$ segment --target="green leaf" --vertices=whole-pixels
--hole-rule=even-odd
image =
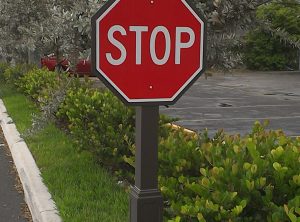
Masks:
[[[200,172],[203,176],[207,176],[206,169],[202,168],[200,168]]]
[[[202,213],[198,213],[197,216],[198,221],[201,222],[206,222],[206,220],[204,218]]]
[[[278,172],[282,169],[281,164],[277,162],[274,162],[273,164],[273,168]]]

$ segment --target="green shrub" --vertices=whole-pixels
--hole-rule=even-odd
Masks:
[[[15,66],[9,66],[9,67],[5,69],[4,76],[6,82],[13,84],[17,84],[17,81],[26,73],[31,70],[35,68],[35,66],[30,64],[18,64]]]
[[[78,145],[79,149],[86,149],[94,153],[96,160],[114,173],[121,179],[125,179],[132,182],[134,173],[134,156],[135,148],[134,144],[135,132],[135,113],[133,108],[125,106],[120,100],[107,90],[101,90],[93,89],[88,86],[80,86],[76,85],[69,89],[64,102],[58,111],[57,115],[61,122],[68,124],[68,129]],[[168,135],[163,129],[165,124],[174,120],[174,119],[161,115],[160,120],[161,134]]]
[[[244,54],[243,58],[244,62],[249,69],[258,70],[285,70],[289,67],[296,67],[297,49],[293,48],[292,47],[281,42],[279,38],[274,37],[270,36],[270,34],[265,32],[260,29],[251,32],[247,34],[246,39],[246,43],[244,49]]]
[[[1,82],[5,81],[4,74],[5,70],[10,66],[6,63],[0,63],[0,82]]]
[[[0,65],[0,76],[4,76],[3,75],[5,71],[9,66],[9,64],[7,63],[1,62]]]
[[[45,69],[33,69],[18,79],[17,83],[18,87],[26,94],[30,96],[33,100],[38,101],[39,101],[43,104],[40,105],[44,105],[50,99],[51,95],[51,93],[58,89],[59,85],[59,78],[57,74],[57,73],[49,71]]]
[[[259,7],[257,11],[257,18],[261,20],[269,21],[272,28],[276,29],[279,28],[284,28],[285,31],[290,35],[289,38],[291,38],[296,41],[299,40],[300,36],[300,20],[298,16],[299,16],[300,12],[300,5],[298,0],[273,0],[272,2],[268,4],[264,4]]]
[[[113,94],[106,90],[101,92],[95,89],[92,89],[88,87],[73,87],[68,90],[65,100],[60,109],[57,115],[61,121],[68,123],[68,128],[75,139],[75,141],[80,149],[87,149],[93,153],[98,161],[110,169],[118,175],[122,175],[131,179],[133,170],[131,166],[124,161],[124,157],[130,155],[134,145],[134,110],[123,105]]]
[[[292,67],[296,65],[289,63],[294,60],[290,58],[292,57],[297,58],[297,50],[291,48],[291,47],[283,45],[278,38],[273,37],[269,34],[262,31],[260,29],[250,32],[246,37],[246,44],[244,49],[245,51],[243,60],[249,69],[258,70],[285,70],[288,66]]]
[[[161,190],[170,207],[166,209],[166,217],[174,219],[169,221],[247,221],[251,222],[272,221],[299,221],[300,193],[300,138],[294,139],[288,138],[280,131],[266,131],[261,124],[256,123],[251,134],[243,138],[239,136],[229,136],[220,131],[212,140],[208,138],[205,132],[199,140],[191,137],[186,137],[182,131],[173,132],[168,138],[160,142],[160,175],[159,179]],[[297,217],[298,214],[298,220],[288,219]]]
[[[267,4],[265,4],[259,7],[257,11],[257,19],[261,21],[262,23],[267,22],[272,30],[280,29],[285,31],[285,34],[282,34],[280,38],[277,36],[265,31],[265,27],[260,26],[256,30],[252,31],[246,35],[245,46],[243,49],[244,58],[243,59],[248,68],[259,70],[275,70],[298,69],[298,59],[299,57],[298,52],[299,50],[287,42],[296,42],[300,40],[300,21],[299,17],[300,11],[300,5],[298,0],[277,0]]]

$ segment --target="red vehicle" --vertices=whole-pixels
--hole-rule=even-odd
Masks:
[[[76,65],[76,73],[80,76],[89,75],[87,76],[92,76],[91,71],[91,64],[90,60],[81,59]]]
[[[41,67],[45,67],[50,71],[55,71],[56,68],[60,63],[62,70],[68,72],[72,74],[76,74],[80,76],[82,76],[86,75],[91,76],[91,65],[90,60],[86,59],[80,59],[76,65],[75,71],[71,70],[70,67],[70,62],[68,59],[64,58],[58,63],[56,58],[53,53],[42,58],[41,59]]]

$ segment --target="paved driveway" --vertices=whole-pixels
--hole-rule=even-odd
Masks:
[[[270,128],[275,129],[283,129],[289,136],[300,136],[300,72],[274,72],[272,73],[241,73],[221,75],[214,75],[206,80],[203,75],[174,106],[167,107],[161,107],[161,112],[181,119],[177,123],[177,124],[196,131],[201,131],[207,127],[211,135],[219,129],[223,129],[228,133],[237,133],[244,134],[250,131],[253,124],[256,120],[270,120]]]

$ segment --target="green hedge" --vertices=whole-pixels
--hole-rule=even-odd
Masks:
[[[165,220],[171,222],[216,221],[259,222],[263,221],[282,222],[288,221],[300,222],[300,138],[290,138],[280,131],[265,131],[265,125],[255,123],[252,132],[243,137],[236,135],[227,135],[222,132],[217,133],[214,138],[209,138],[206,131],[202,135],[188,134],[182,130],[174,129],[165,123],[170,122],[169,118],[161,117],[160,123],[159,150],[159,185],[165,200]],[[131,181],[133,177],[134,163],[134,110],[123,105],[119,100],[106,90],[101,91],[93,89],[86,84],[70,84],[65,99],[57,113],[60,124],[66,127],[78,145],[79,150],[86,149],[92,152],[99,163],[105,166],[120,178]],[[24,81],[28,79],[39,79],[44,71],[36,70],[28,73],[20,80],[21,84],[30,85],[40,81]],[[30,92],[41,93],[49,90],[40,90],[26,91],[32,98],[36,98]],[[44,84],[41,88],[48,87],[53,84]]]
[[[9,66],[7,63],[2,62],[1,64],[0,62],[0,80],[4,81],[4,75],[3,74]]]
[[[134,148],[134,110],[125,106],[111,93],[106,90],[101,91],[85,86],[80,87],[71,87],[68,91],[64,102],[61,106],[57,114],[58,118],[63,122],[68,123],[68,128],[78,145],[79,149],[86,149],[93,152],[98,162],[107,167],[119,176],[130,178],[132,178],[132,171],[131,166],[124,161],[124,158],[130,154],[130,150]]]
[[[74,138],[80,150],[87,149],[93,153],[98,162],[113,172],[117,176],[132,182],[134,175],[134,157],[135,143],[134,145],[135,122],[134,109],[131,107],[124,106],[122,102],[109,91],[105,90],[93,89],[88,84],[74,85],[68,89],[64,102],[61,105],[57,115],[60,121],[68,124],[68,129]],[[171,122],[171,119],[161,115],[160,120],[160,125],[161,131],[165,124]]]
[[[249,69],[256,70],[285,70],[289,67],[290,68],[296,69],[297,65],[298,55],[297,57],[298,50],[292,47],[287,44],[282,43],[282,41],[277,37],[270,36],[270,34],[260,29],[257,29],[248,33],[245,38],[246,43],[244,47],[243,61]]]
[[[230,136],[220,132],[212,139],[208,138],[206,132],[197,139],[185,136],[183,132],[173,132],[167,139],[160,142],[160,185],[163,193],[168,202],[167,216],[173,217],[173,221],[247,221],[251,222],[270,221],[300,221],[300,138],[294,139],[287,137],[280,131],[266,131],[264,125],[256,122],[251,133],[243,138],[237,135]],[[299,219],[293,219],[297,214]]]
[[[51,96],[55,90],[59,89],[59,84],[60,80],[59,76],[54,72],[49,71],[45,69],[36,69],[38,68],[30,70],[26,75],[20,77],[16,84],[25,94],[29,96],[34,100],[38,102],[42,105],[46,104],[51,98]]]
[[[4,63],[3,65],[2,63],[2,70],[0,70],[1,71],[2,71],[1,75],[3,75],[6,82],[13,84],[16,84],[19,79],[20,78],[26,73],[31,70],[35,67],[35,65],[27,64],[18,64],[15,66],[8,66],[10,65]]]
[[[261,21],[261,23],[267,22],[273,30],[285,30],[286,34],[282,35],[280,38],[277,36],[265,31],[266,29],[261,25],[256,29],[250,32],[246,35],[244,48],[242,48],[243,52],[243,60],[248,69],[263,70],[287,70],[292,69],[297,70],[299,63],[299,49],[298,49],[287,42],[291,41],[295,42],[300,40],[300,21],[299,17],[300,11],[300,5],[298,0],[276,0],[271,2],[268,4],[264,4],[259,7],[256,14],[257,19]]]

